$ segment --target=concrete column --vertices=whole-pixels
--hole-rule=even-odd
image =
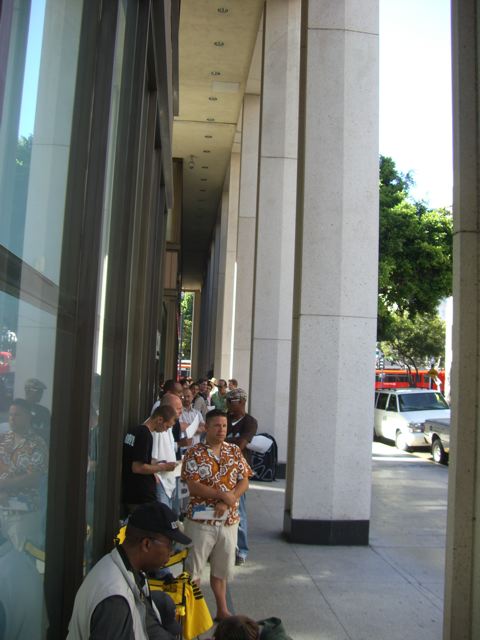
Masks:
[[[260,95],[247,94],[244,98],[243,107],[240,170],[240,182],[236,260],[236,300],[240,301],[235,306],[233,354],[232,373],[227,376],[237,378],[241,387],[248,390],[250,385],[250,371],[253,298],[257,195],[259,139]]]
[[[371,484],[371,456],[377,299],[378,197],[378,0],[342,0],[327,3],[305,0],[302,4],[302,35],[298,187],[292,359],[292,393],[290,409],[286,504],[284,529],[291,540],[311,544],[368,544]]]
[[[261,127],[258,196],[257,232],[250,394],[249,411],[258,419],[259,429],[274,434],[279,447],[279,460],[286,461],[288,410],[289,400],[295,220],[295,205],[297,162],[298,94],[300,47],[300,0],[267,0],[264,15],[264,50],[260,129]]]
[[[480,73],[477,51],[480,44],[477,25],[480,2],[476,0],[454,0],[452,4],[454,164],[454,266],[453,289],[453,357],[451,383],[452,419],[449,467],[449,483],[444,614],[444,640],[473,640],[480,637],[480,612],[478,606],[480,591],[480,361],[479,353],[480,299],[479,247],[480,217],[479,186],[480,164],[479,148],[480,136],[478,114],[480,107],[479,85]]]
[[[217,278],[217,297],[216,306],[213,311],[216,317],[216,330],[213,337],[214,345],[214,363],[213,370],[216,377],[220,377],[223,334],[224,305],[226,260],[227,250],[228,214],[228,177],[225,181],[220,204],[218,232],[219,234],[219,254]]]
[[[227,189],[224,193],[225,204],[222,200],[221,242],[219,274],[219,280],[222,284],[221,297],[219,292],[217,308],[217,321],[214,374],[218,378],[231,378],[232,363],[233,316],[234,310],[235,286],[235,270],[237,234],[239,191],[240,154],[235,152],[231,156],[229,174],[227,180]]]

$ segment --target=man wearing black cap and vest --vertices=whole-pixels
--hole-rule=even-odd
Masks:
[[[175,621],[164,621],[152,599],[144,573],[162,568],[169,559],[174,541],[186,545],[192,541],[180,531],[175,513],[162,503],[154,502],[141,505],[133,512],[129,519],[123,544],[101,559],[87,575],[76,596],[67,640],[173,640],[178,632]]]

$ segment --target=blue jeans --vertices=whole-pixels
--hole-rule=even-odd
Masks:
[[[247,558],[249,548],[247,534],[248,530],[247,523],[246,500],[246,495],[245,493],[240,497],[238,510],[240,518],[237,541],[237,555],[243,558]]]
[[[178,514],[178,506],[177,493],[176,488],[171,497],[169,497],[166,493],[164,488],[161,482],[156,484],[156,491],[157,501],[161,502],[173,510]]]

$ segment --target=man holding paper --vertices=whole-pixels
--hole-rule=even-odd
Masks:
[[[200,442],[201,435],[205,430],[205,424],[202,414],[192,406],[193,398],[193,392],[188,388],[184,390],[182,402],[183,408],[179,419],[180,421],[180,428],[187,438],[193,438],[193,444]]]
[[[237,445],[225,442],[227,431],[227,419],[224,412],[217,410],[213,410],[206,414],[206,436],[205,443],[199,443],[187,450],[183,462],[181,478],[187,483],[190,494],[190,498],[184,523],[186,534],[193,539],[193,547],[185,564],[192,577],[198,584],[204,567],[210,559],[210,584],[215,597],[217,609],[216,619],[223,619],[231,615],[227,607],[226,594],[227,581],[231,578],[235,562],[235,552],[239,519],[238,510],[238,501],[248,488],[249,480],[253,473]]]

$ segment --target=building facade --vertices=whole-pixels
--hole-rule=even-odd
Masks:
[[[121,442],[129,425],[145,420],[163,379],[176,376],[180,290],[195,291],[192,374],[236,378],[249,392],[250,411],[277,440],[287,482],[283,532],[293,541],[314,544],[368,544],[376,318],[378,227],[378,0],[181,0],[4,0],[0,5],[0,351],[6,354],[0,375],[0,431],[4,434],[0,451],[0,567],[11,589],[0,586],[0,628],[6,637],[64,638],[75,593],[85,573],[110,547],[120,516]],[[478,0],[454,0],[455,156],[456,269],[452,392],[456,445],[452,448],[444,640],[479,637],[480,623],[475,604],[479,581],[476,521],[478,476],[478,303],[478,70],[475,22]],[[14,397],[26,401],[28,411],[19,427],[11,408]],[[24,466],[14,466],[17,447],[24,451]],[[17,485],[7,479],[24,475]]]

